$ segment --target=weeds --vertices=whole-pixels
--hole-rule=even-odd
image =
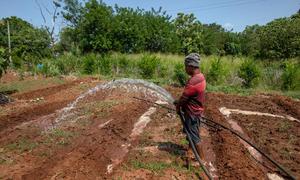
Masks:
[[[137,160],[131,160],[130,162],[131,166],[135,169],[146,169],[151,171],[154,173],[160,173],[165,170],[168,169],[174,169],[177,171],[181,172],[185,172],[194,174],[198,174],[202,171],[194,167],[190,167],[187,169],[183,164],[179,164],[175,162],[168,163],[164,162],[144,162]]]
[[[26,151],[30,152],[36,147],[37,147],[38,144],[37,143],[30,140],[26,138],[22,138],[17,141],[17,142],[6,145],[5,148],[6,149],[9,151],[19,151],[17,152],[22,153]]]
[[[66,145],[70,144],[71,139],[76,135],[74,132],[62,130],[63,129],[55,129],[50,132],[51,133],[46,134],[46,140],[45,138],[44,144],[49,145],[54,143],[58,145]]]
[[[172,166],[172,164],[170,164],[163,162],[153,162],[147,163],[136,160],[132,160],[131,162],[131,166],[132,164],[133,168],[138,169],[145,169],[149,170],[153,172],[159,172],[165,169],[173,167]]]

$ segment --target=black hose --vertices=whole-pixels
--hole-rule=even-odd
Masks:
[[[259,152],[271,162],[279,169],[285,174],[292,180],[296,180],[296,178],[285,168],[274,160],[268,155],[262,151],[256,146],[251,142],[242,136],[238,133],[231,129],[225,126],[210,119],[205,117],[200,117],[211,123],[215,124],[215,125],[220,127],[226,130],[227,130],[233,134],[237,136],[241,139],[247,143]],[[142,101],[154,104],[158,106],[169,110],[173,112],[176,112],[176,110],[167,106],[163,105],[147,100],[135,97],[132,97],[141,101]]]
[[[201,117],[204,119],[208,121],[217,125],[218,126],[222,127],[222,128],[227,130],[233,134],[237,136],[241,139],[247,143],[259,152],[264,156],[276,166],[283,172],[291,178],[289,179],[296,180],[296,178],[287,170],[281,165],[274,160],[268,155],[258,148],[258,147],[248,140],[240,135],[240,134],[221,124],[217,123],[212,120],[205,117]]]
[[[193,152],[195,156],[201,167],[209,179],[211,180],[213,179],[209,172],[205,167],[200,158],[195,146],[194,142],[192,140],[188,130],[187,129],[185,122],[185,119],[183,115],[183,114],[182,110],[179,114],[184,130],[185,131],[189,142],[191,146]]]

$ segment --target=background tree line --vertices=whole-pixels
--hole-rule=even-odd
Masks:
[[[216,55],[221,56],[225,55],[253,57],[257,59],[265,59],[280,60],[289,58],[300,57],[300,11],[290,17],[276,19],[267,24],[262,26],[256,25],[246,27],[243,32],[234,32],[226,30],[220,25],[215,23],[209,24],[203,24],[192,14],[188,14],[178,13],[174,19],[161,9],[152,9],[148,11],[141,9],[126,8],[117,6],[112,7],[107,5],[102,1],[94,0],[89,0],[83,4],[76,0],[57,0],[53,2],[56,8],[58,8],[67,24],[60,32],[60,36],[59,41],[53,44],[51,35],[47,31],[46,27],[38,28],[17,17],[2,18],[0,25],[0,66],[2,70],[8,65],[7,60],[8,59],[7,20],[10,23],[12,48],[12,57],[14,67],[20,67],[23,65],[32,66],[43,63],[44,59],[56,57],[70,51],[73,55],[81,55],[91,53],[98,53],[103,55],[112,52],[130,53],[157,52],[165,53],[186,54],[192,52],[196,52],[207,55]]]

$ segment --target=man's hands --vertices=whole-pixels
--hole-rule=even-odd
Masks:
[[[176,106],[176,110],[177,114],[180,114],[180,107],[179,100],[176,100],[172,103]]]

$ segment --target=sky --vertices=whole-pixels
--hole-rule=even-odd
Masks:
[[[114,6],[116,4],[123,7],[141,8],[149,11],[152,7],[156,9],[161,7],[170,15],[174,18],[178,12],[190,13],[194,13],[198,20],[202,23],[216,23],[221,25],[228,30],[232,30],[236,32],[240,32],[244,30],[247,25],[252,25],[256,24],[263,25],[277,18],[284,17],[288,17],[297,12],[300,8],[300,0],[102,0],[108,5]],[[26,20],[36,26],[39,27],[45,24],[35,0],[0,0],[0,19],[10,16],[16,16]],[[51,0],[37,0],[42,6],[46,6],[51,12]],[[46,24],[51,25],[50,19],[46,12],[44,12],[47,20]],[[62,27],[64,23],[60,20],[56,26],[58,27]],[[58,32],[60,28],[56,28],[56,32]]]

